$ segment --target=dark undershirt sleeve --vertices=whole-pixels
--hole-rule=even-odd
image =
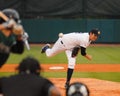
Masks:
[[[86,48],[82,47],[81,48],[81,55],[84,56],[86,55]]]

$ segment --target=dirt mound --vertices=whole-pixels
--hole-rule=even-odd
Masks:
[[[102,80],[89,78],[72,78],[71,83],[74,82],[79,81],[77,82],[81,82],[87,85],[90,91],[90,96],[120,96],[120,83],[116,82],[114,82]],[[60,90],[62,94],[62,96],[65,96],[65,90],[64,86],[65,82],[65,78],[49,78]]]
[[[76,64],[75,69],[74,71],[81,72],[120,72],[120,64]],[[54,71],[57,72],[55,71],[60,72],[66,72],[67,68],[68,65],[66,64],[41,64],[41,65],[45,72],[52,72]],[[17,64],[5,64],[0,70],[0,72],[15,72],[15,68],[19,65]],[[50,69],[51,67],[54,68],[58,67],[65,68],[60,70],[58,69]]]
[[[90,91],[90,96],[120,96],[120,83],[108,81],[95,79],[89,78],[72,78],[70,83],[78,81],[79,82],[85,83],[88,87]],[[82,72],[120,72],[120,64],[77,64],[75,68],[75,71]],[[42,64],[42,66],[45,72],[66,72],[67,68],[67,64]],[[63,78],[49,78],[60,90],[62,94],[62,96],[65,96],[65,91],[64,87],[65,81],[67,79]],[[15,68],[19,65],[17,64],[5,64],[0,70],[0,72],[15,72]],[[61,70],[56,69],[52,70],[49,68],[53,67],[51,68],[56,68],[57,66],[57,69],[59,65],[59,68],[65,68]]]

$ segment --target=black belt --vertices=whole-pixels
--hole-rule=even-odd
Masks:
[[[62,40],[60,41],[63,46],[65,47],[65,46]]]
[[[62,44],[64,44],[62,40],[61,43]]]

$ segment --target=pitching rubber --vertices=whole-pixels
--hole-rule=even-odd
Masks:
[[[65,68],[61,66],[60,66],[53,66],[48,68],[51,70],[61,70]]]

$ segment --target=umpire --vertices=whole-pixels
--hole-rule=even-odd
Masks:
[[[51,82],[47,79],[46,79],[40,75],[41,71],[41,66],[40,66],[38,61],[34,58],[30,57],[26,57],[28,58],[23,59],[20,63],[16,70],[18,71],[18,74],[10,76],[11,77],[4,77],[0,78],[0,94],[3,94],[5,96],[61,96],[59,90],[54,86],[52,82]]]

